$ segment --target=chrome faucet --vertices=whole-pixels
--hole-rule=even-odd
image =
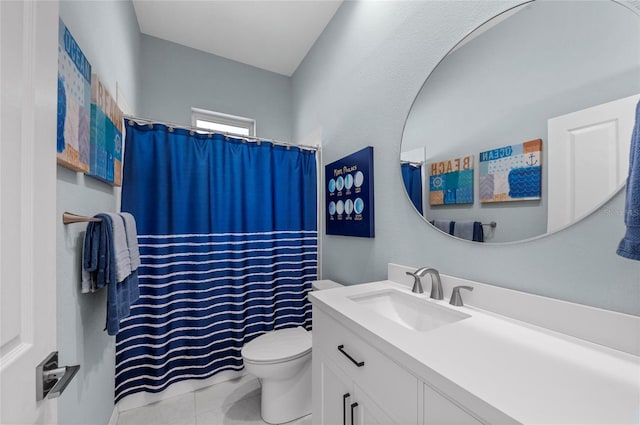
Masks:
[[[418,293],[420,294],[424,293],[420,278],[426,274],[428,269],[427,267],[423,267],[418,269],[414,272],[406,272],[406,274],[414,277],[414,283],[411,291],[414,293]]]
[[[406,274],[414,277],[414,284],[412,288],[412,292],[417,293],[424,293],[420,278],[430,273],[432,282],[430,298],[441,300],[443,299],[443,291],[440,277],[439,273],[436,269],[427,267],[423,267],[418,269],[414,272],[406,272]]]

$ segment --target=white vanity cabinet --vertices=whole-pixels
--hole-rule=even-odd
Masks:
[[[391,424],[414,425],[477,425],[482,423],[465,410],[413,375],[318,308],[314,307],[313,350],[313,414],[312,419],[314,425],[384,425]]]
[[[640,394],[640,348],[626,344],[616,333],[615,339],[606,339],[601,333],[608,329],[620,329],[626,339],[634,339],[640,328],[640,318],[506,291],[473,282],[479,293],[486,292],[496,300],[475,300],[494,307],[497,312],[476,307],[454,307],[410,292],[410,282],[400,283],[388,280],[309,293],[313,308],[313,420],[315,425],[397,424],[402,425],[475,425],[566,423],[571,424],[640,424],[638,413]],[[561,322],[556,329],[547,329],[536,324],[539,319],[531,310],[552,311],[552,317]],[[533,323],[501,315],[500,311],[514,311],[515,306],[532,317]],[[465,317],[452,322],[440,312],[444,309]],[[445,287],[461,286],[469,282],[450,277]],[[565,310],[574,315],[574,319],[562,321]],[[389,274],[405,277],[404,268]],[[561,333],[563,328],[572,329],[575,335]],[[351,406],[355,407],[351,422]]]
[[[393,424],[418,425],[418,379],[405,370],[319,309],[314,306],[313,351],[313,425],[346,425]],[[353,410],[353,423],[351,420]]]
[[[481,425],[482,423],[463,409],[428,385],[424,383],[423,388],[423,425]]]
[[[313,414],[313,424],[358,425],[384,425],[394,423],[358,385],[354,380],[339,367],[332,363],[326,356],[319,355],[319,361],[314,363],[314,367],[317,367],[317,374],[314,370],[314,378],[322,384],[315,388],[319,388],[319,414]]]

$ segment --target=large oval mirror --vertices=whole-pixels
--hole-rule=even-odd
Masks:
[[[594,211],[624,186],[628,170],[629,145],[640,89],[640,19],[631,6],[612,1],[538,1],[523,4],[497,16],[474,31],[451,50],[428,77],[412,105],[403,133],[400,158],[405,189],[416,210],[429,223],[445,232],[464,239],[488,242],[511,242],[529,239],[564,228]]]

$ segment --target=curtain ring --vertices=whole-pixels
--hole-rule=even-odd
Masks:
[[[212,138],[212,134],[210,133],[207,134],[208,138]]]
[[[289,151],[291,147],[290,145],[287,145],[286,148],[287,151]]]
[[[193,131],[191,131],[189,132],[190,136],[192,136],[196,133]]]
[[[129,120],[128,123],[130,126],[133,126],[134,124],[133,120]]]
[[[153,124],[151,123],[149,123],[148,126],[150,129],[153,129]]]
[[[261,145],[261,141],[259,140],[258,139],[256,143],[258,147],[259,146]]]
[[[174,129],[172,127],[168,127],[168,131],[170,132],[174,132]]]

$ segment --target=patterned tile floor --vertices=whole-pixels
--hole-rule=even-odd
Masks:
[[[261,388],[258,380],[252,376],[246,375],[239,379],[225,382],[193,392],[120,413],[117,424],[122,425],[267,425],[260,417],[260,402]],[[288,423],[287,425],[311,425],[311,414],[302,418]]]

